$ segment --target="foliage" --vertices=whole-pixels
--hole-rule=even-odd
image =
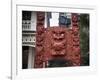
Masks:
[[[81,65],[89,65],[89,14],[80,14],[79,18],[80,20],[79,19],[80,31],[80,41],[81,53],[81,57],[82,61]]]

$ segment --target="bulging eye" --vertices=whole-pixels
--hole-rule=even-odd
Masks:
[[[61,33],[61,36],[64,36],[64,33]]]

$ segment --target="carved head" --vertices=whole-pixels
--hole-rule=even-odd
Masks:
[[[52,32],[52,36],[54,40],[61,40],[65,38],[65,31],[61,29],[54,29]]]

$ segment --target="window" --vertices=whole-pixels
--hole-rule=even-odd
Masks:
[[[22,20],[31,20],[31,11],[22,11]]]
[[[57,27],[61,26],[62,28],[62,26],[66,27],[70,27],[71,25],[71,13],[63,13],[51,12],[47,12],[46,14],[46,18],[47,22],[45,23],[47,23],[47,27],[56,27],[59,26]]]
[[[69,26],[71,23],[71,19],[69,18],[68,17],[67,13],[59,13],[59,24],[60,26],[64,26],[69,27]]]

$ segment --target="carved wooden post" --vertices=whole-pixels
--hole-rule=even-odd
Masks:
[[[37,20],[36,33],[36,48],[35,61],[35,66],[33,67],[38,68],[42,68],[43,66],[43,58],[44,48],[43,43],[44,45],[44,27],[45,13],[43,12],[37,12]]]
[[[73,41],[72,44],[73,42],[73,51],[72,62],[73,66],[80,66],[80,42],[79,31],[79,27],[78,18],[78,14],[74,13],[72,13],[72,28],[73,32],[72,35],[73,39],[72,37]]]
[[[67,38],[67,45],[66,43],[67,47],[67,55],[65,56],[65,60],[66,58],[69,62],[71,64],[67,66],[80,66],[80,42],[79,38],[80,40],[79,33],[79,27],[78,18],[78,14],[74,13],[72,13],[71,17],[72,15],[72,20],[71,18],[72,22],[72,27],[71,25],[72,29],[68,29],[67,27],[66,33],[67,32],[66,36],[67,36],[66,40]]]

